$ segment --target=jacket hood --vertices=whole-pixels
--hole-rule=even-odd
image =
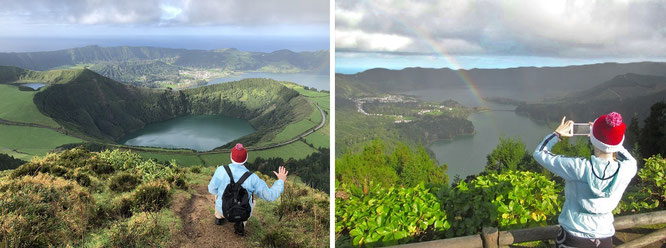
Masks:
[[[611,193],[615,191],[615,188],[619,185],[616,183],[619,176],[617,175],[620,169],[621,163],[618,161],[609,161],[602,159],[595,157],[597,156],[592,155],[590,160],[591,168],[586,174],[586,179],[592,193],[596,196],[601,198],[605,198],[610,197]]]

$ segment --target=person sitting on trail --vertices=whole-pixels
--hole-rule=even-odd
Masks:
[[[565,121],[566,116],[554,133],[548,135],[537,147],[533,155],[534,159],[544,167],[565,180],[565,202],[558,220],[561,227],[556,239],[556,247],[612,247],[612,237],[615,233],[613,211],[618,204],[625,190],[637,171],[637,162],[623,146],[624,136],[626,127],[619,113],[613,112],[597,118],[591,125],[589,138],[594,148],[594,154],[590,158],[578,157],[568,157],[553,154],[550,150],[563,137],[568,137],[572,136],[570,132],[573,127],[573,120]]]
[[[232,150],[230,155],[231,159],[231,163],[225,166],[221,166],[217,168],[208,186],[209,192],[216,196],[215,205],[215,225],[223,225],[226,221],[235,222],[234,229],[235,233],[242,236],[244,235],[244,230],[247,220],[252,214],[255,203],[253,196],[254,194],[267,201],[275,201],[283,191],[288,172],[283,166],[279,167],[278,172],[274,172],[278,179],[269,189],[266,183],[255,174],[248,171],[244,164],[247,160],[247,150],[239,142]]]

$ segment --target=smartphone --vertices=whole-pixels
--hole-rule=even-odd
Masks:
[[[591,134],[590,125],[589,123],[574,123],[570,134],[574,136],[586,136]]]

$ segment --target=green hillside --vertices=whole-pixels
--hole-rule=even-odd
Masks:
[[[287,50],[281,50],[270,53],[240,51],[236,49],[202,50],[195,50],[149,47],[131,47],[127,46],[113,47],[88,46],[55,51],[12,53],[0,53],[0,65],[16,66],[36,70],[47,70],[62,67],[82,64],[115,63],[119,62],[124,63],[136,61],[161,61],[171,65],[195,68],[217,68],[234,71],[263,70],[270,71],[277,68],[281,70],[323,72],[328,71],[329,56],[328,51],[304,52],[294,52]]]
[[[106,62],[95,64],[89,67],[89,69],[102,75],[120,82],[126,82],[137,86],[160,87],[153,82],[157,81],[171,81],[176,82],[180,80],[179,70],[181,69],[180,67],[171,65],[161,61],[135,61],[133,62],[120,62],[116,63]]]
[[[51,118],[39,112],[39,111],[33,102],[33,98],[37,91],[20,91],[18,87],[0,84],[0,103],[0,119],[18,122],[34,123],[52,127],[59,127],[59,125]]]
[[[348,75],[336,74],[336,155],[351,151],[357,151],[375,139],[404,142],[412,148],[422,144],[426,145],[439,140],[451,139],[459,135],[474,133],[474,127],[467,117],[471,112],[477,110],[470,108],[466,108],[455,102],[427,102],[411,97],[368,88],[365,82]],[[365,112],[359,112],[359,104]],[[390,141],[388,147],[393,148]]]
[[[42,72],[29,70],[17,67],[9,66],[0,66],[0,83],[21,83],[36,82],[48,84],[58,84],[70,82],[79,76],[82,70],[78,70],[74,69],[70,70],[57,70]]]
[[[599,116],[614,111],[620,113],[627,119],[636,114],[640,121],[648,116],[650,107],[655,103],[666,99],[666,77],[634,74],[625,74],[619,75],[603,83],[588,89],[575,93],[570,94],[561,98],[552,99],[536,104],[522,104],[517,107],[516,112],[540,121],[556,121],[565,116],[572,118],[578,122],[592,121]]]
[[[283,128],[291,122],[297,122],[309,115],[312,109],[300,110],[307,101],[296,92],[285,87],[275,81],[266,79],[250,79],[178,91],[150,89],[128,86],[101,76],[84,68],[75,79],[69,82],[48,87],[35,95],[34,101],[38,109],[68,129],[96,138],[113,141],[150,123],[162,121],[180,116],[194,114],[219,114],[249,120],[257,132],[241,139],[251,145],[263,140],[272,140],[275,131]]]

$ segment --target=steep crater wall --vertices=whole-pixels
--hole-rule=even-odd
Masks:
[[[258,142],[271,140],[277,132],[287,125],[304,117],[297,108],[312,108],[304,97],[297,92],[284,86],[279,82],[269,79],[246,79],[239,81],[178,91],[143,88],[122,84],[88,70],[83,70],[77,77],[67,83],[51,85],[35,95],[34,102],[42,113],[52,118],[65,128],[85,134],[92,137],[108,141],[116,141],[129,133],[143,128],[146,124],[168,120],[176,117],[188,115],[223,115],[247,120],[258,131],[235,141],[250,145]]]

